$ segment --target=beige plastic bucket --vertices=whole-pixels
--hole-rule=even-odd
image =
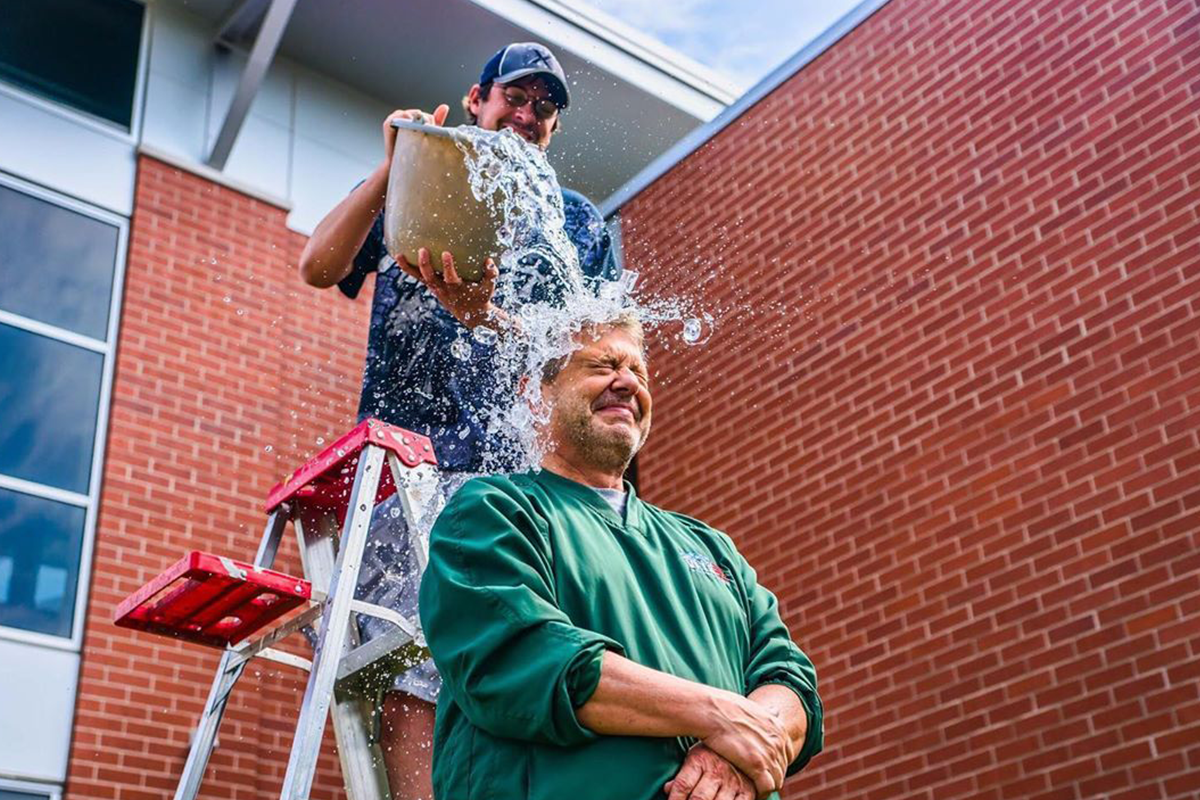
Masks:
[[[479,280],[486,257],[498,257],[496,233],[500,222],[483,203],[472,195],[463,153],[457,143],[462,136],[454,129],[401,120],[395,120],[396,139],[385,204],[384,232],[386,245],[393,259],[403,255],[413,266],[417,264],[419,247],[428,248],[435,271],[442,271],[441,253],[446,250],[453,255],[456,270],[466,280]]]

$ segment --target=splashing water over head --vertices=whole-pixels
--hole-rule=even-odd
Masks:
[[[495,388],[488,408],[475,409],[491,436],[483,460],[486,471],[520,471],[536,467],[541,462],[534,426],[549,415],[542,402],[540,377],[546,364],[570,355],[578,346],[580,330],[631,315],[647,327],[683,323],[679,339],[688,346],[706,341],[714,323],[710,315],[694,316],[689,299],[675,298],[649,300],[633,296],[638,274],[625,269],[617,280],[597,284],[583,275],[575,247],[564,229],[565,218],[562,194],[555,172],[540,149],[531,146],[511,131],[489,132],[469,125],[454,129],[454,140],[464,156],[472,192],[502,220],[496,237],[500,260],[494,302],[517,321],[504,336],[483,325],[459,337],[451,347],[454,357],[476,363],[481,372],[488,371],[494,377]]]

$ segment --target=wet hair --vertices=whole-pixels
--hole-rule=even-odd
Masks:
[[[627,332],[634,340],[640,351],[645,352],[645,338],[644,329],[640,321],[634,313],[626,312],[606,322],[585,324],[586,328],[601,334],[611,329],[618,329]],[[543,384],[553,383],[569,362],[574,353],[574,349],[572,352],[549,361],[543,366],[541,380]]]

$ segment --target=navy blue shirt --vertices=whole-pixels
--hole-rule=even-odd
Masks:
[[[355,299],[368,273],[377,273],[358,419],[373,417],[431,437],[441,468],[462,471],[497,470],[509,465],[503,459],[484,463],[485,453],[502,457],[505,445],[486,433],[486,411],[499,400],[498,392],[515,392],[515,387],[496,387],[490,357],[491,347],[474,341],[466,330],[421,283],[406,274],[392,263],[383,240],[383,214],[379,215],[353,263],[353,269],[337,286],[347,296]],[[565,231],[576,248],[583,275],[597,283],[616,279],[620,272],[600,211],[582,195],[563,188]],[[464,334],[473,347],[470,359],[459,359],[450,353],[450,344]],[[390,267],[380,273],[381,261]]]

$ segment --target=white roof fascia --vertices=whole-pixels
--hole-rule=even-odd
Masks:
[[[599,210],[606,219],[618,211],[626,203],[688,156],[697,150],[743,114],[885,5],[890,0],[863,0],[788,60],[750,89],[735,102],[710,121],[698,127],[657,158],[599,205]]]
[[[736,88],[710,71],[611,19],[599,20],[600,14],[590,10],[586,13],[555,0],[471,0],[477,5],[524,29],[537,32],[538,37],[583,59],[700,120],[711,120],[738,96]]]
[[[569,3],[562,0],[527,0],[622,48],[631,54],[707,94],[725,105],[734,102],[743,91],[732,80],[599,9],[582,3]]]

